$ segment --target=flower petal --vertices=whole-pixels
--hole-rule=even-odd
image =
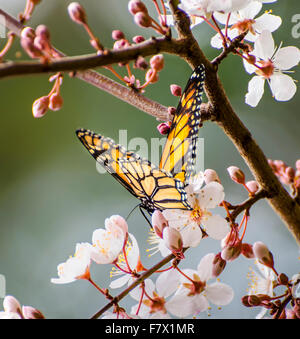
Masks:
[[[268,13],[264,13],[264,14],[257,18],[253,26],[256,31],[260,33],[261,32],[264,30],[269,30],[267,31],[273,32],[279,28],[282,23],[282,21],[281,17],[273,15]]]
[[[202,281],[207,281],[212,278],[212,269],[213,261],[215,257],[215,254],[213,253],[208,253],[210,254],[205,255],[200,261],[197,268],[198,273],[201,280]]]
[[[245,102],[249,105],[253,107],[256,107],[263,95],[264,91],[264,87],[265,79],[262,77],[258,76],[254,76],[249,82],[248,87],[248,92],[245,97]]]
[[[296,85],[294,81],[290,76],[283,74],[273,74],[275,75],[271,76],[270,83],[271,90],[273,95],[277,101],[287,101],[291,99],[295,94],[297,89]]]
[[[213,215],[202,221],[202,223],[205,228],[205,232],[212,238],[216,240],[221,240],[227,235],[230,230],[230,228],[228,224],[224,218],[219,215]]]
[[[264,60],[272,59],[270,58],[274,55],[275,46],[274,41],[271,32],[268,30],[263,30],[260,35],[256,40],[254,45],[254,49],[252,53],[253,54],[258,57]]]
[[[229,304],[232,300],[234,296],[234,292],[232,288],[228,285],[218,282],[217,282],[207,286],[205,290],[207,298],[214,304],[217,305],[225,305]]]
[[[247,6],[239,11],[239,13],[243,19],[254,19],[254,18],[260,11],[262,7],[262,5],[261,3],[257,1],[253,1]]]
[[[297,65],[300,61],[300,51],[297,47],[293,46],[287,46],[289,47],[280,48],[276,54],[274,58],[274,63],[275,67],[281,70],[288,70],[293,67]]]
[[[179,272],[174,269],[172,269],[159,275],[159,276],[156,281],[156,288],[159,295],[166,298],[168,297],[175,292],[178,288],[180,284],[180,276]]]
[[[220,204],[224,199],[225,195],[223,186],[220,184],[216,182],[211,182],[204,187],[204,188],[199,191],[198,196],[199,206],[200,204],[201,209],[207,209],[214,208]]]

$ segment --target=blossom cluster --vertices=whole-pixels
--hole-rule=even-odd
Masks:
[[[257,0],[227,0],[223,1],[207,0],[181,0],[179,7],[190,16],[192,27],[204,22],[208,23],[217,33],[211,40],[211,46],[218,49],[222,48],[226,50],[240,35],[244,35],[242,41],[234,52],[242,58],[246,72],[250,74],[255,74],[248,84],[248,91],[245,97],[245,102],[249,105],[253,107],[257,106],[264,93],[264,85],[267,80],[273,96],[277,101],[288,101],[295,95],[297,87],[293,78],[288,74],[293,67],[297,66],[300,60],[300,50],[295,46],[282,47],[282,43],[276,47],[272,34],[275,31],[282,25],[282,20],[280,16],[272,14],[272,10],[268,10],[262,13],[263,4],[276,2],[276,0],[271,1]],[[168,22],[172,24],[172,19],[170,15]]]

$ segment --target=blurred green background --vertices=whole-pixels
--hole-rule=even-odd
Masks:
[[[104,225],[105,218],[113,214],[119,214],[126,217],[138,201],[107,174],[103,175],[97,173],[94,161],[76,138],[75,131],[78,127],[88,128],[118,140],[118,131],[125,128],[128,132],[128,138],[141,137],[149,141],[153,137],[160,137],[156,129],[158,123],[151,117],[107,94],[76,79],[65,78],[62,90],[64,101],[63,109],[58,112],[49,112],[43,119],[34,119],[30,111],[33,100],[51,91],[47,75],[10,78],[0,81],[1,140],[0,145],[0,219],[1,225],[0,248],[0,273],[6,276],[7,294],[13,294],[23,305],[32,305],[41,310],[47,318],[88,318],[106,302],[87,282],[80,281],[67,285],[52,285],[50,279],[57,276],[56,266],[73,254],[77,242],[90,242],[93,230]],[[257,108],[253,109],[244,103],[244,98],[250,78],[237,56],[231,56],[222,63],[220,75],[233,106],[269,158],[283,160],[292,166],[300,156],[299,109],[300,102],[299,91],[291,101],[282,104],[274,101],[266,84],[266,93]],[[261,201],[254,206],[245,240],[250,243],[259,240],[265,242],[273,252],[277,271],[291,275],[299,271],[298,248],[293,238],[266,202]],[[68,18],[67,6],[71,1],[43,0],[36,10],[30,25],[34,27],[43,22],[51,31],[53,44],[68,55],[92,53],[86,33]],[[235,204],[247,198],[247,194],[228,178],[226,168],[231,165],[239,166],[246,172],[248,181],[253,179],[236,150],[220,129],[214,123],[205,123],[199,134],[205,141],[205,168],[212,168],[217,171],[225,188],[226,199]],[[112,47],[111,30],[122,29],[129,38],[140,33],[148,37],[153,33],[136,27],[127,9],[127,1],[114,0],[110,1],[85,0],[80,2],[85,6],[91,27],[106,47]],[[254,262],[241,257],[229,265],[222,275],[220,280],[231,285],[235,291],[234,301],[220,311],[214,306],[211,311],[213,318],[253,318],[259,310],[242,307],[239,300],[246,292],[248,281],[246,276],[250,266],[254,267]],[[160,73],[160,82],[147,88],[146,95],[165,105],[177,105],[177,99],[170,94],[169,85],[175,83],[184,86],[191,72],[188,65],[176,57],[166,55],[165,69]],[[284,23],[274,35],[277,46],[283,40],[283,46],[294,45],[299,46],[299,41],[291,36],[292,23],[291,18],[295,13],[299,0],[290,0],[264,6],[282,17]],[[150,246],[146,242],[149,228],[137,209],[129,219],[130,231],[135,234],[142,249],[142,259],[145,266],[149,267],[160,259],[159,254],[149,259],[144,250]],[[195,268],[202,256],[209,252],[219,252],[219,241],[203,240],[198,248],[190,251],[181,266]],[[209,46],[210,37],[214,34],[205,24],[194,28],[195,36],[208,57],[212,58],[219,53]],[[110,267],[92,265],[92,277],[102,287],[108,286]],[[0,0],[0,8],[16,16],[24,8],[25,0]],[[8,57],[15,60],[15,52],[20,50],[17,42]],[[121,304],[125,307],[136,303],[128,296]],[[1,38],[0,47],[6,42]],[[299,71],[293,78],[299,79]],[[200,318],[205,318],[207,314],[200,314]]]

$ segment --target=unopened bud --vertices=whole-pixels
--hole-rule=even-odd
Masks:
[[[242,247],[240,242],[239,242],[232,246],[227,246],[222,249],[221,254],[222,259],[226,261],[232,261],[239,257],[239,256],[241,253],[241,251]]]
[[[170,123],[162,123],[158,125],[157,128],[160,134],[165,135],[169,133],[170,129]]]
[[[142,12],[146,14],[148,14],[148,11],[144,3],[139,0],[130,0],[128,4],[128,8],[129,12],[133,15],[137,14],[138,12]]]
[[[287,309],[285,310],[286,314],[286,319],[298,319],[296,314],[293,309]]]
[[[31,58],[41,58],[43,55],[39,48],[34,45],[34,41],[30,40],[26,38],[21,38],[20,42],[22,47]]]
[[[226,264],[226,261],[221,257],[221,253],[218,253],[215,257],[213,261],[212,274],[213,277],[217,277],[222,273],[225,268]]]
[[[260,242],[255,242],[253,245],[253,251],[255,256],[261,264],[263,264],[271,268],[274,266],[273,256],[265,244],[259,241]]]
[[[105,219],[105,227],[108,228],[112,228],[116,226],[123,230],[124,234],[127,234],[128,232],[128,225],[126,221],[122,216],[118,215],[113,215],[110,217]]]
[[[254,256],[252,245],[247,243],[243,243],[242,246],[242,250],[241,252],[246,258],[250,259],[255,258],[255,254]]]
[[[150,81],[150,83],[154,83],[158,81],[159,77],[158,72],[154,71],[156,70],[150,69],[146,72],[145,78],[147,82]]]
[[[79,24],[86,24],[87,22],[86,13],[83,7],[77,2],[72,2],[68,7],[68,12],[71,19],[75,22]]]
[[[30,27],[25,27],[21,32],[20,38],[23,39],[27,39],[33,41],[36,35],[34,30]]]
[[[261,302],[260,298],[256,295],[249,295],[248,298],[248,302],[250,306],[251,307],[255,306],[259,306]]]
[[[136,60],[134,64],[134,67],[139,69],[146,70],[148,67],[149,66],[146,60],[141,56],[139,56]]]
[[[300,319],[300,298],[296,298],[295,300],[295,304],[293,310],[297,318]]]
[[[174,114],[175,116],[176,111],[177,111],[175,107],[170,106],[169,105],[168,110],[169,115],[173,116]]]
[[[285,173],[288,178],[290,182],[293,182],[295,176],[295,172],[294,168],[290,167],[288,167],[285,169]]]
[[[30,306],[23,306],[22,309],[24,318],[27,319],[45,319],[45,318],[41,311]]]
[[[57,111],[61,109],[63,105],[63,99],[59,93],[54,93],[50,96],[49,103],[49,108],[53,111]]]
[[[216,182],[221,183],[218,175],[216,171],[212,169],[206,169],[204,172],[204,180],[206,184],[208,184],[212,182]]]
[[[117,40],[124,39],[125,37],[124,33],[122,31],[118,30],[113,30],[112,33],[112,39]]]
[[[259,190],[259,186],[257,182],[254,180],[250,181],[249,180],[246,184],[246,185],[249,190],[250,191],[254,194]]]
[[[152,215],[152,225],[154,230],[157,235],[161,238],[163,237],[163,232],[164,228],[168,226],[168,222],[161,211],[157,210],[156,209]]]
[[[145,39],[143,36],[139,35],[132,38],[133,42],[137,44],[142,42],[146,40]]]
[[[43,25],[39,25],[36,29],[35,31],[36,35],[42,37],[44,39],[49,41],[50,39],[50,33],[47,27],[48,26]]]
[[[16,313],[20,314],[21,312],[21,306],[19,302],[15,297],[9,295],[5,297],[3,303],[3,307],[5,311],[5,312]]]
[[[170,85],[170,90],[172,95],[180,97],[182,93],[182,91],[181,87],[175,84],[171,84],[173,85]]]
[[[289,279],[286,274],[282,273],[278,276],[278,278],[277,279],[279,284],[283,285],[287,285],[289,281]]]
[[[40,118],[44,116],[46,113],[49,107],[49,98],[48,96],[44,96],[34,101],[32,108],[32,112],[34,117],[36,118]]]
[[[164,56],[161,54],[159,54],[154,56],[150,59],[150,63],[151,67],[152,68],[159,72],[160,71],[163,69],[164,65]]]
[[[151,26],[152,22],[152,21],[151,17],[147,14],[143,12],[139,12],[134,15],[134,20],[137,25],[141,27],[147,28]]]
[[[163,239],[166,246],[166,247],[172,251],[176,252],[180,252],[183,248],[183,241],[180,232],[173,228],[169,227],[165,227],[163,230]]]
[[[244,184],[245,182],[245,176],[242,170],[235,166],[231,166],[227,168],[227,170],[230,176],[233,181],[239,184]]]
[[[297,160],[295,165],[297,170],[300,171],[300,159],[298,160]]]
[[[121,49],[129,46],[129,44],[127,40],[125,39],[121,39],[116,41],[115,42],[113,48],[114,49]]]

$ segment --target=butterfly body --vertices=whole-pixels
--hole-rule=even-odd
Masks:
[[[117,144],[111,139],[84,129],[80,129],[76,131],[77,135],[80,140],[97,162],[101,164],[105,169],[109,173],[127,189],[132,194],[140,200],[142,207],[151,213],[156,209],[162,210],[167,209],[181,209],[188,210],[192,209],[187,200],[187,195],[184,188],[193,172],[196,153],[196,145],[201,117],[200,112],[201,97],[203,89],[204,75],[204,67],[201,65],[195,69],[187,84],[186,88],[182,96],[173,120],[162,155],[159,168],[146,159],[142,159],[139,155],[131,151],[126,150],[123,146]]]

